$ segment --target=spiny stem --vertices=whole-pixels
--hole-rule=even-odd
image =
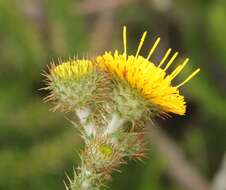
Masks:
[[[123,126],[127,120],[127,119],[120,117],[118,113],[115,112],[110,115],[109,120],[106,124],[106,126],[102,126],[103,130],[103,133],[97,133],[96,130],[99,126],[96,126],[93,122],[88,119],[91,113],[90,109],[86,108],[82,109],[77,109],[76,112],[79,118],[84,131],[88,135],[83,137],[85,142],[85,146],[80,156],[81,160],[81,166],[77,168],[76,172],[74,172],[74,179],[69,181],[70,183],[69,190],[96,190],[105,189],[104,186],[107,181],[111,178],[111,173],[118,168],[120,164],[124,163],[124,158],[128,156],[132,158],[132,155],[139,155],[143,145],[139,141],[139,132],[135,136],[130,133],[123,131]],[[87,138],[87,136],[91,136],[92,134],[92,138]],[[113,133],[118,134],[112,136]]]

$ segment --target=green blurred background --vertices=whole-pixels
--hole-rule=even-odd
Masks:
[[[63,180],[67,181],[65,173],[72,177],[73,169],[80,163],[78,154],[83,146],[77,132],[65,118],[63,114],[49,112],[50,105],[42,103],[42,99],[47,93],[37,90],[44,86],[43,78],[40,74],[50,61],[60,58],[64,59],[76,55],[84,56],[88,54],[92,57],[104,51],[122,47],[122,26],[127,24],[128,30],[129,50],[133,54],[143,30],[148,30],[149,34],[143,53],[145,53],[159,34],[162,38],[162,42],[155,55],[154,60],[158,61],[168,46],[181,52],[181,58],[190,57],[191,61],[181,76],[181,81],[190,72],[197,67],[201,67],[201,73],[187,85],[181,89],[185,95],[188,103],[187,115],[183,117],[174,117],[168,120],[160,120],[156,122],[172,141],[176,142],[175,146],[180,147],[183,155],[208,183],[212,184],[217,173],[220,168],[226,148],[226,35],[226,0],[98,0],[0,0],[0,190],[60,190],[64,189]],[[114,180],[109,183],[109,189],[120,190],[128,189],[133,190],[181,190],[186,189],[171,176],[165,156],[151,140],[150,150],[143,162],[129,162],[129,164],[122,167],[122,173],[114,173]],[[177,167],[178,171],[183,171],[182,167]]]

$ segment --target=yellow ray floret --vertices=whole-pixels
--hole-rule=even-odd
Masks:
[[[146,36],[146,31],[143,35],[136,54],[135,56],[131,55],[127,57],[126,42],[126,28],[124,27],[123,33],[124,53],[120,54],[117,50],[113,53],[107,52],[102,56],[97,57],[97,62],[100,67],[101,68],[117,76],[122,80],[127,82],[131,87],[135,89],[145,98],[150,101],[151,104],[156,106],[164,112],[173,113],[181,115],[185,115],[186,108],[185,101],[183,96],[179,94],[179,90],[178,88],[186,83],[198,73],[200,69],[196,70],[181,83],[176,86],[172,86],[171,82],[183,69],[187,63],[189,59],[187,58],[181,65],[177,66],[175,70],[171,74],[167,74],[166,71],[176,58],[178,54],[177,51],[172,57],[163,69],[161,67],[164,63],[169,55],[171,51],[171,49],[168,50],[161,61],[158,66],[154,65],[149,59],[150,59],[160,40],[160,38],[157,39],[150,51],[147,58],[138,55],[143,43]]]
[[[92,71],[93,69],[93,64],[91,61],[87,60],[69,60],[71,61],[63,62],[63,63],[53,67],[51,70],[51,75],[61,79],[65,79],[65,80],[73,78],[78,78]]]

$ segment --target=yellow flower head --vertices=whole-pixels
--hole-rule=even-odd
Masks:
[[[73,78],[79,78],[84,75],[85,75],[90,72],[93,71],[93,64],[91,61],[87,60],[70,60],[68,61],[63,63],[59,65],[55,66],[51,70],[51,75],[57,77],[57,78],[65,80]]]
[[[158,65],[156,65],[149,60],[160,41],[160,38],[157,39],[152,48],[151,48],[147,57],[140,56],[139,53],[143,44],[145,38],[148,32],[144,32],[141,39],[137,50],[136,55],[127,55],[126,28],[125,26],[123,29],[123,38],[124,50],[123,54],[119,54],[117,50],[113,53],[107,51],[104,55],[97,58],[98,65],[103,69],[115,75],[122,80],[127,82],[132,88],[137,90],[145,99],[149,100],[151,104],[156,106],[162,111],[168,113],[173,113],[181,115],[185,115],[186,107],[185,102],[183,96],[179,94],[179,88],[186,83],[198,73],[200,69],[196,70],[191,74],[182,82],[176,86],[172,86],[171,82],[183,69],[189,60],[188,58],[181,64],[177,66],[175,70],[169,74],[166,73],[166,71],[176,58],[178,56],[178,52],[174,53],[167,63],[163,66],[171,52],[171,48],[167,51]]]
[[[49,70],[49,74],[46,74],[47,80],[47,86],[45,89],[50,91],[50,95],[45,98],[46,101],[52,101],[55,105],[54,110],[59,109],[63,111],[74,111],[76,108],[85,106],[89,104],[95,100],[100,99],[99,86],[103,83],[102,79],[103,77],[97,73],[94,63],[88,60],[82,59],[70,59],[70,60],[62,63],[58,65],[52,64]]]

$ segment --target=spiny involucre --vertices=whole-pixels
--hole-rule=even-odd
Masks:
[[[78,128],[85,143],[84,149],[81,153],[81,166],[76,169],[74,176],[67,188],[74,190],[98,190],[105,187],[105,182],[110,179],[112,171],[118,169],[119,165],[125,162],[125,158],[139,159],[143,157],[145,152],[145,143],[144,136],[145,133],[144,122],[156,116],[166,116],[172,113],[180,115],[184,115],[186,110],[186,104],[183,96],[179,93],[179,88],[186,83],[198,73],[200,69],[196,70],[192,73],[183,81],[174,87],[171,82],[176,78],[188,63],[189,59],[186,59],[174,69],[171,73],[167,73],[167,70],[172,64],[178,55],[177,51],[170,59],[169,57],[172,50],[168,49],[159,63],[155,64],[150,60],[161,39],[157,39],[146,57],[139,55],[141,49],[145,39],[147,32],[142,35],[137,51],[135,55],[129,55],[127,49],[126,26],[123,29],[123,40],[124,50],[121,54],[117,49],[113,52],[106,52],[102,55],[97,56],[95,59],[73,59],[57,64],[52,64],[49,68],[49,72],[45,73],[47,85],[44,89],[49,90],[50,94],[44,100],[54,102],[54,111],[58,109],[65,112],[76,113],[77,119],[72,123]]]

